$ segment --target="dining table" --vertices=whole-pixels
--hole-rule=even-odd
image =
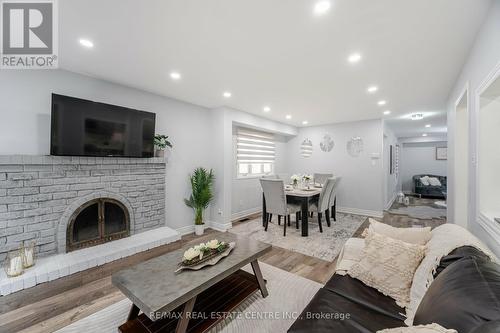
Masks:
[[[309,209],[309,205],[312,199],[320,194],[322,189],[320,186],[311,185],[309,186],[300,188],[300,187],[295,188],[287,185],[285,188],[285,194],[287,198],[301,203],[301,237],[308,237],[308,227]],[[267,214],[266,207],[266,202],[264,194],[262,196],[263,200],[262,209],[262,221],[264,227],[265,225],[265,219]]]

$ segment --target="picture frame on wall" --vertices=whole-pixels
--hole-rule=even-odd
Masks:
[[[436,160],[447,160],[447,147],[436,147]]]

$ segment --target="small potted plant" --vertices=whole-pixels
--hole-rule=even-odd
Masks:
[[[299,180],[300,180],[300,176],[299,176],[295,174],[291,176],[292,184],[293,187],[296,188],[297,188]]]
[[[173,147],[171,143],[168,139],[168,136],[161,134],[156,134],[154,138],[155,154],[156,157],[164,157],[165,155],[165,151],[166,147],[170,147],[171,148]]]
[[[202,235],[204,231],[203,212],[209,205],[213,198],[213,185],[215,177],[212,170],[208,171],[205,169],[200,167],[196,169],[190,177],[190,180],[192,189],[192,193],[189,199],[184,199],[186,205],[194,209],[195,215],[195,235]]]

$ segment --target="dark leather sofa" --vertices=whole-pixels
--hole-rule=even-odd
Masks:
[[[442,259],[435,275],[435,279],[429,288],[416,313],[414,325],[437,323],[444,327],[456,329],[460,333],[500,333],[500,266],[490,261],[486,255],[472,247],[460,247]],[[327,332],[370,333],[387,328],[404,327],[404,309],[399,307],[392,298],[385,296],[376,290],[349,276],[334,275],[317,293],[289,329],[288,333],[312,333]]]
[[[412,177],[414,189],[415,193],[422,195],[422,197],[445,198],[444,192],[445,194],[447,190],[447,176],[442,176],[427,174],[423,174],[421,175],[415,175]],[[419,179],[425,176],[434,177],[440,180],[441,186],[424,185]]]

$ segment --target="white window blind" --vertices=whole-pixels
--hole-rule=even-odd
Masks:
[[[275,138],[273,134],[242,128],[237,128],[237,134],[236,153],[238,169],[238,175],[242,176],[249,175],[255,175],[268,174],[273,173],[276,150]]]

